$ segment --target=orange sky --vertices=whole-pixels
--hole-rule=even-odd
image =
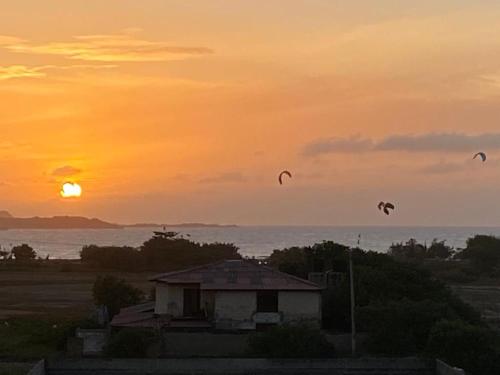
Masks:
[[[122,222],[152,221],[163,222],[197,221],[248,224],[500,225],[500,43],[500,3],[493,1],[437,0],[431,1],[355,1],[345,2],[310,0],[255,1],[79,0],[15,0],[2,5],[0,16],[0,207],[20,216],[78,214]],[[59,196],[60,185],[67,180],[80,182],[85,194],[80,200],[62,200]],[[382,217],[375,207],[379,200],[393,200],[399,208],[392,217]],[[283,188],[277,185],[277,173],[286,167],[295,175]],[[478,150],[487,151],[489,159],[484,165],[470,158]]]

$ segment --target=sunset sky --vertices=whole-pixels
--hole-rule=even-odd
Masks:
[[[396,0],[335,1],[331,0],[202,1],[134,0],[3,0],[0,16],[0,207],[18,216],[84,215],[116,222],[208,222],[250,224],[500,225],[500,1],[441,0],[404,1]],[[64,200],[58,194],[65,181],[79,182],[84,192],[81,198]],[[398,208],[389,218],[375,208],[380,200],[391,200]],[[276,178],[283,168],[292,171],[293,178],[280,187]],[[487,163],[471,159],[477,150],[488,153]]]

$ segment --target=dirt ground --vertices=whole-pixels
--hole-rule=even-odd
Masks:
[[[41,313],[79,315],[90,312],[92,305],[92,286],[96,276],[104,272],[66,272],[47,270],[19,271],[0,270],[0,319],[13,316],[39,314]],[[124,279],[128,282],[149,294],[153,284],[147,281],[151,273],[129,273],[105,272]]]

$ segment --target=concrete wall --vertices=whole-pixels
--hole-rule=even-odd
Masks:
[[[215,298],[215,307],[214,316],[217,329],[235,329],[248,330],[255,329],[255,324],[252,319],[252,315],[256,312],[256,291],[217,291]]]
[[[46,375],[46,365],[45,360],[41,360],[35,364],[27,374],[28,375]]]
[[[166,314],[168,310],[168,285],[159,283],[156,284],[155,295],[155,313],[158,314]]]
[[[466,375],[465,371],[459,368],[453,367],[438,359],[436,361],[436,370],[435,374],[438,375]]]
[[[82,339],[83,341],[82,356],[94,356],[99,355],[103,353],[104,348],[108,341],[108,330],[104,329],[82,329],[78,328],[76,331],[76,337]]]
[[[183,313],[183,296],[184,298],[183,286],[174,286],[158,283],[157,282],[156,289],[156,293],[155,314],[168,314],[174,317],[182,317]]]
[[[182,332],[165,332],[164,335],[165,350],[163,356],[174,358],[197,357],[245,357],[248,353],[248,334],[240,334],[220,333],[216,334],[205,332],[192,332],[188,333]]]
[[[253,330],[257,326],[254,319],[257,303],[257,291],[201,291],[200,308],[205,309],[209,318],[213,318],[217,329],[244,330]],[[294,323],[305,322],[319,327],[321,322],[321,294],[317,292],[295,291],[279,291],[278,308],[280,315],[281,323]],[[183,290],[185,286],[174,286],[158,283],[156,287],[156,297],[155,314],[167,314],[173,317],[183,317]]]
[[[295,323],[304,322],[319,327],[321,324],[321,296],[320,292],[290,291],[279,291],[279,311],[282,312],[283,319],[283,323]]]
[[[347,373],[353,375],[373,375],[377,374],[392,375],[434,375],[435,362],[414,358],[385,359],[381,358],[349,359],[311,360],[279,360],[257,359],[236,359],[222,358],[220,359],[170,359],[148,360],[119,359],[107,360],[64,360],[50,363],[48,375],[75,374],[81,375],[94,374],[120,374],[125,373],[129,375],[149,374],[162,375],[223,374],[227,375],[232,374],[284,374],[305,375],[309,374],[326,375],[343,375]]]

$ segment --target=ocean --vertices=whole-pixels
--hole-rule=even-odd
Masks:
[[[310,245],[327,240],[331,240],[353,247],[361,234],[360,248],[382,252],[386,252],[392,243],[406,241],[412,237],[421,242],[430,243],[433,239],[446,240],[447,244],[456,248],[464,247],[467,239],[476,234],[488,234],[500,236],[500,228],[496,227],[394,227],[372,226],[242,226],[234,227],[172,228],[167,229],[190,235],[191,239],[197,242],[228,242],[233,243],[240,248],[240,253],[245,256],[268,256],[273,250],[296,246]],[[60,230],[8,230],[0,231],[0,245],[5,249],[9,249],[13,246],[25,243],[33,247],[39,255],[43,257],[72,259],[79,258],[79,252],[83,246],[93,244],[97,245],[138,246],[151,237],[155,228],[128,228],[126,229]]]

